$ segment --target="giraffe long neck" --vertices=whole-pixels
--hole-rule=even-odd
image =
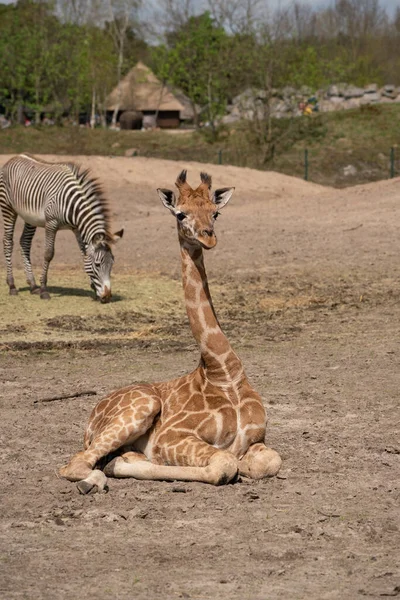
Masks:
[[[187,312],[193,335],[199,346],[203,365],[206,371],[207,377],[212,383],[225,385],[238,380],[243,373],[243,368],[240,360],[232,349],[228,340],[221,328],[217,319],[209,290],[202,249],[187,244],[180,239],[181,248],[182,270],[183,285]]]

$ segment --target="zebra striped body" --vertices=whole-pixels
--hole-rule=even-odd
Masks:
[[[42,298],[50,298],[46,289],[48,267],[54,255],[54,244],[56,233],[59,229],[73,229],[84,258],[84,266],[98,297],[105,303],[111,298],[110,276],[113,259],[110,245],[122,236],[123,230],[113,235],[109,232],[109,214],[107,204],[97,181],[90,177],[88,171],[80,171],[79,167],[71,163],[49,163],[24,154],[13,158],[5,164],[0,173],[0,205],[4,222],[4,249],[7,267],[7,281],[12,295],[17,293],[13,279],[11,259],[13,244],[13,236],[16,219],[19,215],[26,223],[20,242],[27,280],[33,293],[39,292]],[[30,261],[30,252],[32,240],[37,227],[45,227],[45,258],[39,289],[36,285]]]

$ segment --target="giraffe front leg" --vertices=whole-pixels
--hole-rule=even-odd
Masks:
[[[220,450],[203,441],[191,435],[187,435],[175,439],[170,439],[167,447],[160,452],[157,461],[164,460],[166,464],[156,464],[150,461],[141,459],[135,452],[134,456],[124,455],[116,458],[108,464],[105,470],[107,475],[120,478],[133,478],[141,480],[188,481],[196,481],[218,486],[234,481],[238,473],[238,462],[235,456],[228,451]]]
[[[77,482],[77,486],[80,493],[85,494],[99,492],[107,489],[107,477],[100,469],[93,469],[97,461],[102,456],[98,456],[96,452],[91,452],[87,450],[76,454],[66,466],[62,467],[59,471],[60,475],[70,481]]]
[[[282,461],[278,453],[272,449],[267,447],[262,443],[255,443],[249,447],[245,454],[239,461],[239,473],[244,476],[255,479],[259,479],[267,477],[275,476],[278,472],[281,466]]]
[[[43,268],[41,277],[40,282],[40,298],[46,300],[50,299],[50,295],[47,289],[47,278],[49,266],[54,256],[54,249],[55,239],[57,231],[57,225],[54,223],[46,223],[45,230],[45,251]]]
[[[30,256],[32,241],[36,231],[36,227],[29,224],[25,223],[24,229],[20,239],[20,244],[22,257],[26,276],[27,282],[30,288],[31,293],[36,294],[40,293],[40,288],[36,284],[32,269],[31,261]]]
[[[99,468],[94,468],[100,459],[119,449],[133,444],[137,440],[146,434],[153,424],[154,420],[161,410],[161,403],[159,397],[147,386],[132,386],[132,388],[115,392],[100,402],[94,409],[85,434],[85,450],[75,455],[68,464],[59,471],[61,476],[77,483],[78,490],[83,494],[101,491],[106,487],[107,480],[106,475],[112,474],[106,468],[104,474]],[[129,452],[128,455],[140,454]]]

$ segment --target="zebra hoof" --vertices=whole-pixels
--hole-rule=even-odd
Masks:
[[[40,291],[40,298],[43,300],[50,300],[50,294],[45,289],[44,291]]]
[[[18,295],[18,290],[14,287],[9,289],[9,295],[14,296]]]
[[[39,286],[35,286],[30,289],[30,293],[32,294],[36,294],[36,295],[40,294],[40,288]]]

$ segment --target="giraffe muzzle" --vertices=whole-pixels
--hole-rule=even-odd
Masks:
[[[209,249],[213,248],[216,244],[217,243],[217,239],[214,232],[208,230],[204,230],[201,235],[198,236],[198,240],[204,249]]]

